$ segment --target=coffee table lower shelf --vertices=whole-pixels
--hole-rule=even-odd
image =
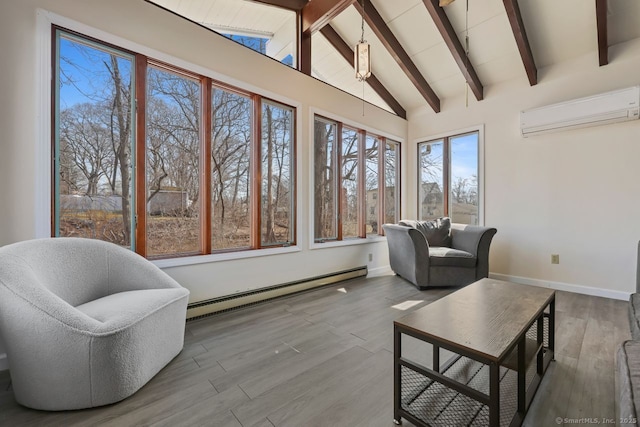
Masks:
[[[489,406],[433,380],[419,370],[430,371],[429,369],[401,358],[401,398],[400,415],[415,424],[430,426],[489,426]],[[447,362],[441,372],[446,377],[488,396],[489,392],[489,365],[458,355]],[[517,371],[500,366],[500,426],[521,425],[523,415],[517,413]],[[527,370],[526,377],[527,407],[541,380],[541,376],[537,373],[536,364],[532,363]],[[552,358],[551,351],[543,348],[545,369]]]

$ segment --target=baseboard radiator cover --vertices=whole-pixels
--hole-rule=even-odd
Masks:
[[[351,269],[277,285],[231,295],[207,300],[189,304],[187,308],[187,320],[189,321],[257,304],[289,295],[306,291],[333,284],[350,279],[366,276],[368,272],[367,266],[362,266]]]

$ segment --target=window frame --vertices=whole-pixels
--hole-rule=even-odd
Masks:
[[[314,226],[310,227],[309,233],[310,249],[322,248],[367,243],[380,240],[385,240],[384,232],[381,226],[384,222],[385,211],[384,206],[384,190],[386,183],[384,178],[386,145],[391,144],[396,146],[396,157],[395,178],[396,182],[395,215],[398,220],[401,216],[401,168],[402,138],[371,129],[367,126],[339,118],[332,114],[318,109],[310,108],[310,140],[315,146],[315,122],[316,118],[326,122],[332,122],[337,124],[336,144],[337,148],[337,189],[342,188],[342,173],[343,129],[349,129],[358,133],[358,236],[343,238],[342,217],[343,210],[342,203],[337,203],[338,229],[338,237],[334,239],[316,239]],[[378,185],[376,194],[378,205],[384,207],[377,210],[378,227],[376,233],[366,233],[367,204],[365,152],[366,140],[367,135],[373,137],[379,141],[377,160]],[[310,168],[310,224],[315,224],[315,175],[314,166]],[[309,151],[310,164],[314,165],[315,148],[313,146]]]
[[[60,219],[59,164],[55,157],[59,150],[59,133],[58,118],[60,114],[59,106],[60,92],[58,87],[59,79],[59,56],[61,34],[66,33],[67,40],[108,52],[124,57],[128,56],[132,64],[131,77],[132,81],[130,85],[134,92],[137,88],[137,73],[135,69],[137,61],[137,54],[128,49],[120,47],[110,42],[104,42],[92,36],[84,35],[77,31],[64,28],[51,22],[47,24],[48,31],[51,37],[47,45],[50,65],[49,85],[45,85],[49,91],[50,100],[49,104],[40,103],[44,106],[50,104],[50,109],[46,117],[50,118],[50,135],[47,150],[36,150],[43,151],[48,156],[47,163],[51,178],[47,182],[50,210],[49,221],[49,230],[46,237],[57,237]],[[137,243],[137,226],[136,209],[137,199],[135,170],[131,170],[130,197],[130,240],[129,249],[135,252]],[[131,165],[135,164],[137,155],[136,142],[136,123],[135,99],[132,95],[131,127],[132,126],[130,139],[131,149]],[[38,23],[42,25],[41,12],[38,9]],[[36,224],[36,236],[40,237],[38,224]],[[36,195],[41,193],[36,189]],[[39,184],[43,180],[37,180]],[[37,200],[36,206],[40,205]],[[35,169],[41,171],[45,169]]]
[[[420,149],[423,144],[435,143],[442,140],[443,144],[443,166],[447,161],[447,165],[443,170],[443,178],[447,192],[443,191],[445,211],[442,216],[449,216],[451,207],[450,202],[451,172],[450,174],[451,165],[450,146],[449,139],[459,137],[474,133],[478,135],[477,183],[478,189],[478,225],[483,226],[485,222],[484,190],[485,176],[485,170],[484,165],[485,161],[484,124],[478,125],[415,139],[414,141],[416,148],[416,196],[416,218],[420,218],[421,212],[420,187],[421,183],[420,168]]]
[[[314,219],[313,223],[314,233],[314,242],[342,240],[342,233],[343,229],[341,220],[343,208],[341,201],[340,192],[342,181],[342,132],[343,126],[337,121],[328,119],[322,116],[314,116],[313,126],[314,130],[313,146],[314,156],[314,160],[312,164],[313,174],[314,192],[310,194],[314,201]],[[316,218],[315,213],[316,206],[315,201],[316,168],[315,153],[316,148],[315,133],[315,127],[318,120],[326,126],[328,125],[332,127],[334,131],[333,142],[333,153],[331,157],[334,162],[334,167],[338,166],[338,171],[332,171],[333,178],[332,181],[332,202],[335,209],[332,216],[332,221],[335,228],[333,236],[319,238],[315,237]],[[322,165],[327,165],[324,161]]]
[[[251,206],[252,212],[257,211],[256,215],[261,217],[255,221],[251,221],[255,228],[254,236],[257,245],[260,249],[278,247],[286,247],[296,245],[297,227],[297,129],[297,119],[298,115],[295,107],[267,97],[262,96],[254,103],[258,119],[253,121],[257,128],[254,134],[254,155],[257,156],[259,161],[254,161],[251,168],[254,172],[254,178],[250,180],[255,188],[254,194],[256,198],[259,198],[259,202]],[[291,170],[290,176],[291,178],[290,189],[291,193],[289,206],[290,212],[291,241],[271,244],[266,243],[262,244],[262,226],[261,209],[254,209],[262,206],[263,170],[257,165],[262,165],[262,151],[263,147],[262,128],[263,121],[262,114],[264,102],[273,106],[285,109],[291,109],[293,114],[290,126],[292,142],[290,148],[290,156],[292,157],[289,162]]]
[[[298,165],[297,144],[300,139],[298,122],[301,106],[298,102],[271,94],[260,94],[257,88],[235,81],[230,77],[217,75],[209,70],[78,23],[45,11],[38,10],[38,29],[40,33],[39,62],[50,66],[45,68],[44,79],[39,80],[39,99],[46,100],[40,110],[46,113],[46,126],[37,139],[38,165],[48,165],[38,170],[42,173],[37,179],[36,206],[49,206],[36,220],[36,236],[41,237],[53,237],[57,232],[56,217],[56,186],[57,160],[53,157],[57,140],[55,126],[58,115],[57,108],[56,83],[52,77],[58,73],[56,64],[59,54],[56,49],[59,34],[72,36],[103,49],[110,49],[133,56],[132,84],[135,88],[135,115],[132,127],[132,199],[134,206],[132,213],[135,223],[135,229],[132,233],[132,249],[146,257],[146,204],[137,202],[146,199],[146,129],[143,125],[146,121],[146,70],[149,65],[159,66],[198,80],[201,88],[199,179],[200,191],[200,253],[177,254],[148,258],[161,266],[175,266],[298,251],[297,206]],[[250,248],[211,250],[211,243],[211,158],[211,99],[214,85],[218,88],[251,97],[254,110],[262,99],[290,109],[292,114],[290,153],[291,179],[289,184],[291,204],[290,241],[283,244],[265,246],[252,244]],[[258,118],[252,113],[252,127],[254,136],[251,142],[252,153],[262,143],[256,122]],[[252,212],[251,229],[255,229],[257,225],[253,221],[253,211],[260,211],[260,206],[249,206]],[[252,173],[261,166],[252,160],[251,169]],[[253,188],[258,175],[254,173],[251,179]],[[47,149],[42,151],[41,146],[45,140]],[[233,86],[223,80],[233,81]]]

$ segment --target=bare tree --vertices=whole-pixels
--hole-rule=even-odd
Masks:
[[[335,167],[334,162],[335,142],[335,126],[330,123],[326,123],[321,121],[316,121],[314,128],[314,196],[315,201],[314,206],[315,215],[314,219],[315,233],[315,238],[324,238],[334,236],[337,231],[334,226],[335,220],[336,207],[334,204],[336,187],[334,173]]]
[[[249,158],[251,142],[251,101],[246,97],[219,89],[215,89],[213,94],[212,117],[212,188],[214,247],[223,248],[249,244],[249,235],[248,231],[241,236],[237,235],[240,227],[248,227],[246,205],[248,190]],[[228,209],[232,215],[228,218]]]
[[[292,112],[288,109],[265,103],[263,107],[263,161],[263,188],[263,201],[262,208],[264,242],[271,243],[286,241],[290,239],[291,223],[290,219],[291,211],[291,188],[293,184],[290,167],[292,134],[291,130],[292,120]],[[276,226],[282,231],[276,233]],[[280,222],[276,221],[277,217]]]
[[[467,179],[458,176],[455,180],[451,185],[451,195],[454,202],[461,203],[466,203],[467,189]]]
[[[116,169],[120,171],[120,193],[122,201],[122,216],[125,240],[126,245],[130,245],[131,227],[131,162],[131,97],[130,82],[124,82],[121,75],[118,60],[114,55],[110,55],[110,63],[104,63],[111,76],[114,87],[113,99],[111,104],[110,125],[111,147],[114,153],[113,170],[109,180],[115,191],[117,178]]]
[[[263,238],[265,242],[276,242],[274,226],[275,218],[275,205],[273,201],[273,160],[274,144],[272,143],[274,136],[273,107],[267,104],[263,110],[263,120],[265,120],[266,130],[266,138],[263,138],[263,145],[266,140],[266,159],[262,161],[267,165],[266,181],[264,185],[266,185],[266,206],[263,205],[263,214],[265,230]]]
[[[91,196],[98,195],[100,180],[105,176],[105,165],[112,162],[112,155],[109,132],[100,117],[104,110],[102,106],[88,103],[74,105],[76,106],[60,112],[60,135],[63,163],[73,162],[76,168],[83,175],[85,186],[84,194]],[[77,188],[81,186],[77,182],[73,184]]]
[[[151,68],[148,73],[147,138],[147,146],[149,153],[147,157],[148,175],[148,185],[151,191],[148,197],[149,201],[162,189],[163,185],[187,192],[188,206],[184,206],[185,212],[189,217],[195,214],[199,198],[199,174],[200,88],[197,82],[163,70]]]

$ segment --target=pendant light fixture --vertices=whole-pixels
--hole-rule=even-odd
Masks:
[[[362,12],[361,35],[360,41],[355,45],[354,60],[355,75],[358,81],[363,82],[369,77],[371,76],[371,61],[370,46],[364,39],[364,33],[365,13],[364,6],[365,0],[362,0]]]

